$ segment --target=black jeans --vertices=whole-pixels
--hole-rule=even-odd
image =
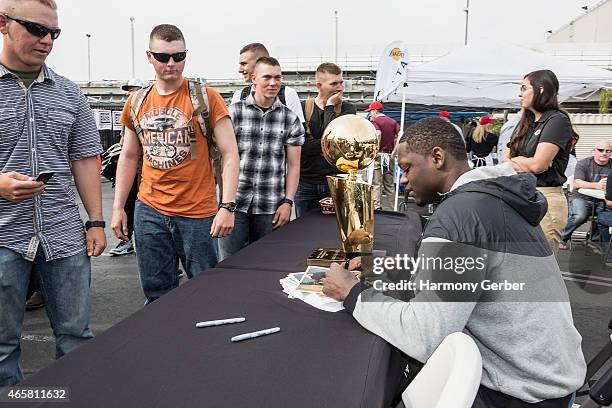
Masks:
[[[131,189],[129,193],[124,206],[124,210],[127,216],[128,238],[131,239],[134,229],[134,219],[135,203],[137,198],[139,177],[137,177],[133,184]]]

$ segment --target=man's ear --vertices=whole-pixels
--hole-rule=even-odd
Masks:
[[[1,34],[6,35],[8,32],[8,25],[7,27],[8,20],[4,15],[0,13],[0,33],[3,33]]]
[[[445,166],[447,157],[447,153],[441,148],[436,146],[432,149],[431,154],[431,159],[434,165],[438,170],[443,168]]]

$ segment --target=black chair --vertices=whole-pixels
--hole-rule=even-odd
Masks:
[[[587,365],[586,381],[584,386],[575,395],[580,396],[588,395],[589,397],[579,408],[588,408],[607,407],[612,404],[612,365],[597,379],[593,379],[593,376],[605,365],[612,361],[612,334],[610,334],[610,340],[591,361]],[[612,331],[612,318],[608,326]]]

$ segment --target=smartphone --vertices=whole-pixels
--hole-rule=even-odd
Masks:
[[[44,171],[40,173],[36,179],[36,181],[43,182],[45,185],[49,181],[54,174],[54,172],[50,171]]]

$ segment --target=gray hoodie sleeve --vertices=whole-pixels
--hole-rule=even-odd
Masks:
[[[446,336],[454,332],[463,331],[481,294],[480,287],[472,284],[482,281],[486,273],[486,269],[456,272],[459,268],[454,268],[434,262],[426,264],[427,259],[446,259],[452,257],[452,253],[461,252],[460,258],[476,258],[482,256],[483,250],[475,247],[459,244],[443,239],[430,238],[423,241],[419,249],[419,259],[423,261],[411,280],[416,291],[416,296],[407,303],[387,296],[374,288],[370,288],[362,292],[356,300],[353,312],[354,318],[366,329],[373,332],[418,361],[425,362]],[[431,284],[439,283],[461,284],[467,288],[462,291],[431,288]],[[354,288],[353,297],[359,288]],[[351,310],[351,304],[346,309]]]

